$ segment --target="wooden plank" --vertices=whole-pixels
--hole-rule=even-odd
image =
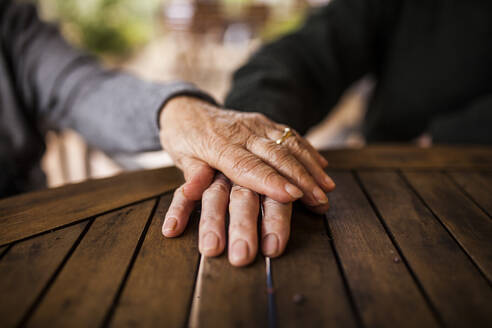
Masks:
[[[164,193],[180,185],[183,181],[181,173],[175,168],[165,168],[160,169],[127,173],[109,178],[96,180],[22,195],[0,200],[0,245],[21,239],[99,214]]]
[[[279,258],[272,260],[272,267],[276,296],[278,320],[279,327],[356,327],[355,314],[351,308],[349,299],[345,289],[340,270],[333,252],[330,240],[326,232],[322,216],[315,215],[301,206],[295,206],[293,214],[291,239],[284,255]]]
[[[492,216],[492,171],[475,172],[477,171],[449,171],[448,173],[463,189],[483,210],[487,212],[489,216]]]
[[[327,220],[337,252],[353,298],[364,324],[370,327],[412,327],[421,326],[430,327],[438,325],[432,313],[412,277],[398,253],[352,174],[345,172],[331,172],[332,176],[337,185],[337,189],[329,195],[332,207],[326,214]]]
[[[161,229],[164,217],[172,199],[172,195],[162,196],[146,237],[119,302],[110,325],[114,327],[156,327],[165,323],[165,327],[184,327],[187,321],[194,285],[195,278],[199,260],[197,228],[198,218],[195,213],[185,232],[180,238],[167,239],[162,236]]]
[[[492,313],[490,303],[492,296],[492,290],[484,278],[458,245],[433,215],[395,172],[361,172],[360,177],[369,194],[379,211],[410,266],[445,323],[448,327],[479,327],[492,321]]]
[[[327,151],[323,153],[330,163],[331,168],[351,169],[372,168],[476,168],[480,168],[488,170],[492,168],[492,147],[471,146],[467,147],[445,146],[437,146],[429,148],[421,148],[413,146],[403,145],[376,145],[358,149],[344,149]]]
[[[445,174],[437,172],[412,172],[408,171],[404,173],[409,182],[422,197],[425,202],[447,228],[454,237],[482,271],[489,280],[492,281],[492,222],[489,217],[468,198],[462,192]]]
[[[146,223],[156,202],[155,200],[150,200],[105,215],[96,219],[78,246],[39,306],[26,325],[32,327],[95,327],[101,325],[107,312],[111,305],[129,264]]]
[[[13,327],[17,325],[25,314],[61,264],[63,260],[82,232],[88,222],[83,222],[78,224],[59,230],[41,235],[34,238],[23,241],[14,245],[0,262],[0,307],[0,327]]]
[[[266,288],[265,262],[263,256],[258,256],[253,264],[244,268],[237,268],[228,263],[227,256],[223,255],[217,258],[203,258],[201,272],[201,290],[197,292],[200,296],[198,304],[197,325],[201,327],[227,328],[232,327],[267,327],[267,316],[268,312]]]

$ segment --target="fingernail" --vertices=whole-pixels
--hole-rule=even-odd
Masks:
[[[218,244],[219,244],[218,238],[215,233],[211,232],[210,232],[205,235],[203,243],[203,250],[206,251],[214,251],[218,248]]]
[[[267,234],[263,239],[263,243],[262,243],[264,255],[271,256],[276,255],[276,254],[278,250],[278,239],[276,235],[274,234]]]
[[[328,176],[326,176],[324,180],[326,185],[329,189],[334,189],[336,185],[335,184],[333,180]]]
[[[319,203],[320,204],[324,204],[328,203],[328,199],[325,193],[318,187],[316,187],[313,192],[313,194],[316,199]]]
[[[167,218],[165,221],[163,229],[163,232],[166,233],[172,232],[176,229],[177,225],[177,220],[174,218]]]
[[[235,264],[237,264],[243,262],[247,260],[248,254],[248,248],[247,243],[243,240],[239,240],[235,241],[233,245],[232,244],[231,255],[231,261]]]
[[[285,185],[285,191],[294,198],[298,199],[299,198],[303,197],[303,193],[300,189],[293,185],[288,183],[288,184]]]
[[[321,157],[322,162],[323,166],[328,166],[329,162],[323,157]]]

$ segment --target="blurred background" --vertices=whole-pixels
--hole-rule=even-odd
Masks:
[[[106,66],[130,71],[143,78],[160,81],[179,80],[190,81],[211,94],[219,101],[223,100],[228,89],[232,73],[262,44],[276,39],[300,26],[307,14],[318,6],[324,5],[330,0],[98,0],[36,0],[41,16],[45,20],[58,23],[69,42],[98,56]],[[122,171],[173,165],[165,151],[130,155],[124,154],[109,157],[98,150],[87,146],[81,137],[72,131],[50,132],[47,136],[47,151],[42,162],[50,187],[116,174]],[[365,101],[371,89],[371,82],[367,79],[350,88],[339,104],[324,121],[310,131],[307,137],[318,149],[362,146],[364,142],[358,130],[364,113]]]

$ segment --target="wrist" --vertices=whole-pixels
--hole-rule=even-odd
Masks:
[[[167,101],[161,109],[159,117],[159,125],[161,130],[168,125],[171,120],[178,114],[181,109],[182,111],[184,107],[187,107],[188,101],[189,96],[176,96]]]
[[[163,106],[160,112],[159,119],[159,124],[161,130],[173,121],[176,120],[180,120],[182,116],[186,116],[193,115],[197,114],[197,111],[212,110],[216,110],[216,106],[205,100],[203,100],[197,97],[185,95],[181,95],[172,98]]]

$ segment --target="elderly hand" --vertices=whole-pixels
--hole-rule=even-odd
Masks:
[[[184,172],[186,183],[180,190],[189,200],[199,200],[202,194],[212,181],[216,168],[236,184],[243,186],[278,202],[287,203],[302,197],[303,202],[311,207],[327,204],[328,200],[325,193],[334,189],[334,183],[323,169],[328,163],[310,144],[296,133],[279,145],[275,141],[283,136],[285,126],[274,123],[263,115],[256,113],[243,113],[230,110],[222,110],[204,101],[190,97],[175,97],[165,105],[160,118],[161,130],[161,142],[177,165]]]
[[[253,262],[258,249],[257,222],[261,206],[263,206],[263,212],[261,224],[261,243],[263,254],[272,257],[279,256],[285,249],[290,233],[290,222],[292,207],[292,203],[280,203],[268,197],[261,197],[255,192],[237,185],[231,186],[231,182],[223,175],[219,173],[203,194],[201,214],[199,229],[199,251],[205,256],[217,256],[224,251],[226,240],[225,230],[227,209],[229,210],[228,255],[230,263],[236,266],[243,266]],[[176,190],[161,231],[167,237],[177,237],[184,231],[191,213],[195,205],[195,201],[191,201],[184,196],[182,186]]]

